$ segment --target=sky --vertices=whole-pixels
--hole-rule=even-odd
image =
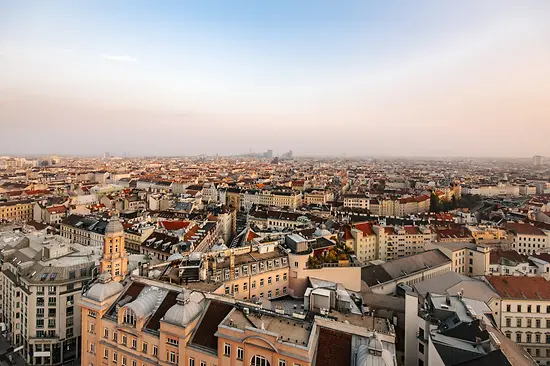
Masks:
[[[25,154],[100,155],[104,153],[137,155],[166,155],[231,154],[272,149],[276,155],[293,149],[295,155],[525,157],[550,154],[550,0],[463,0],[377,1],[361,0],[231,0],[117,0],[48,1],[38,0],[0,0],[0,155]]]

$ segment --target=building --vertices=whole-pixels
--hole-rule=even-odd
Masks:
[[[404,364],[408,366],[441,365],[500,365],[531,366],[535,364],[534,360],[512,341],[504,336],[492,323],[493,314],[490,308],[483,302],[465,297],[460,294],[454,296],[442,294],[428,293],[425,298],[419,297],[416,293],[408,292],[405,299],[405,360]]]
[[[25,234],[19,233],[5,233],[0,242],[4,246],[0,254],[2,269],[0,274],[1,314],[2,321],[6,326],[13,344],[23,346],[22,354],[29,365],[60,365],[77,358],[80,352],[80,312],[75,302],[79,300],[82,290],[94,275],[95,263],[98,257],[91,248],[76,244],[71,244],[59,237],[34,232]]]
[[[330,201],[334,200],[334,196],[332,192],[325,190],[312,190],[304,193],[304,205],[326,205]]]
[[[272,242],[251,247],[246,247],[226,250],[223,254],[218,252],[209,255],[203,260],[206,277],[205,281],[219,283],[221,287],[220,292],[226,295],[230,295],[238,299],[246,300],[255,298],[264,299],[274,299],[288,295],[288,286],[289,267],[287,254],[279,248],[276,242]]]
[[[155,230],[155,226],[149,224],[143,223],[137,223],[128,228],[124,229],[125,241],[125,247],[129,253],[140,253],[140,249],[141,245]]]
[[[490,247],[466,242],[442,242],[438,243],[431,243],[427,245],[427,248],[432,249],[438,249],[448,257],[452,261],[451,266],[452,271],[470,276],[482,276],[488,274],[490,270],[490,260],[491,252]]]
[[[513,243],[512,245],[513,249],[522,254],[529,254],[527,255],[546,250],[550,245],[550,237],[544,230],[532,225],[524,223],[506,223],[504,226],[505,229],[509,230],[514,237]]]
[[[539,155],[537,155],[533,157],[533,165],[538,166],[540,166],[544,164],[544,157]]]
[[[71,242],[98,248],[102,248],[105,235],[105,229],[109,223],[106,219],[98,218],[91,216],[83,216],[74,214],[69,216],[61,222],[60,229],[60,235],[67,239]]]
[[[350,208],[353,209],[362,209],[369,210],[370,206],[370,198],[368,195],[364,194],[350,194],[352,193],[344,195],[344,207]]]
[[[485,279],[500,297],[490,302],[496,324],[507,337],[522,347],[541,365],[547,365],[550,361],[550,282],[541,277],[513,276],[486,276]]]
[[[33,219],[33,213],[34,201],[30,200],[23,200],[19,201],[0,202],[0,220],[15,221],[28,221]]]
[[[281,309],[273,310],[250,303],[152,281],[139,278],[132,281],[124,288],[118,283],[102,277],[81,299],[83,336],[82,347],[82,364],[87,365],[121,364],[131,366],[173,365],[208,366],[216,365],[291,366],[321,366],[339,364],[359,365],[374,364],[386,366],[395,365],[395,333],[393,327],[387,320],[351,314],[346,316],[333,311],[331,319],[318,315],[306,316]]]
[[[404,284],[410,286],[414,284],[431,278],[436,277],[451,271],[451,260],[439,250],[428,250],[426,252],[380,264],[375,264],[361,268],[361,280],[364,281],[372,292],[380,294],[396,294],[398,284]]]

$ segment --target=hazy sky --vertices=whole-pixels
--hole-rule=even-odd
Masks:
[[[513,156],[550,155],[550,1],[508,0],[339,1],[307,0],[202,0],[190,1],[92,0],[88,1],[0,0],[0,154],[95,154],[128,152],[135,155],[160,155],[225,154],[272,149],[278,154],[292,149],[298,155],[331,154],[364,155],[463,156]]]

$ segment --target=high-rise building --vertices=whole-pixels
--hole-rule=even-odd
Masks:
[[[539,166],[543,165],[544,161],[544,157],[540,155],[537,155],[533,157],[533,165],[538,166]]]

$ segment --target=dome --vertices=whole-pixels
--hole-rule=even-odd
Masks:
[[[322,224],[320,228],[317,228],[313,235],[317,237],[322,237],[331,235],[331,233],[330,231],[326,229],[326,225]]]
[[[199,302],[191,299],[191,296],[188,290],[184,290],[181,294],[177,295],[176,304],[171,307],[165,314],[163,320],[166,322],[176,325],[185,326],[197,316],[202,311],[202,307]]]
[[[112,281],[108,273],[103,273],[99,278],[99,282],[93,285],[90,289],[85,295],[86,298],[99,302],[104,301],[119,293],[123,290],[123,285],[118,282]]]
[[[124,229],[120,221],[117,217],[112,217],[107,225],[105,229],[105,234],[116,234],[123,233]]]

